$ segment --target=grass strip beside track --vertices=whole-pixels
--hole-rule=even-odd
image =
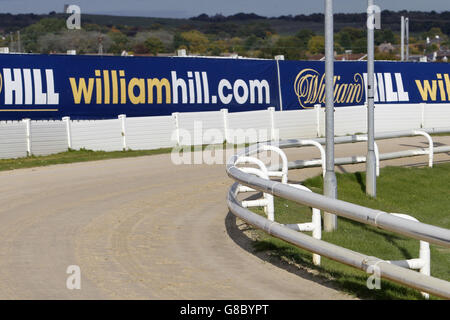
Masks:
[[[4,171],[24,168],[28,168],[53,165],[56,164],[62,164],[78,162],[82,162],[100,160],[120,158],[133,157],[168,153],[172,150],[168,147],[167,149],[147,150],[140,150],[136,151],[132,150],[107,152],[103,151],[95,151],[83,149],[79,150],[70,150],[66,152],[43,156],[34,156],[12,159],[0,159],[0,171]]]
[[[338,198],[356,204],[389,212],[410,214],[422,222],[450,229],[450,163],[436,165],[432,168],[404,167],[384,167],[377,181],[377,199],[365,195],[365,172],[337,174],[338,188]],[[254,230],[255,241],[254,246],[257,251],[267,251],[270,255],[298,265],[334,282],[342,290],[361,298],[376,299],[421,299],[420,292],[383,279],[380,290],[369,290],[366,285],[368,274],[323,257],[322,264],[319,268],[312,264],[312,254],[268,235],[260,230]],[[419,258],[419,241],[343,218],[338,217],[338,231],[330,233],[322,232],[322,240],[368,255],[388,260]],[[299,223],[311,221],[311,209],[293,202],[275,197],[275,220],[281,223]],[[450,281],[450,249],[431,245],[431,275],[445,280]],[[323,179],[321,175],[307,180],[302,183],[314,192],[322,194]],[[262,216],[263,210],[253,209]]]
[[[85,149],[75,150],[69,150],[65,152],[42,156],[30,156],[21,158],[7,159],[0,159],[0,171],[4,171],[24,168],[28,168],[70,163],[91,161],[111,159],[122,158],[145,156],[171,153],[174,148],[160,148],[162,149],[148,150],[137,150],[115,151],[108,152],[104,151],[94,151]],[[227,144],[223,144],[196,146],[185,146],[179,147],[180,153],[184,152],[204,150],[207,148],[216,150],[221,148],[225,149],[236,148],[241,148],[249,145],[239,145]]]

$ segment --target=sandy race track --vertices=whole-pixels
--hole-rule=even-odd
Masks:
[[[236,220],[227,210],[225,199],[231,180],[225,175],[224,165],[173,165],[169,155],[153,156],[82,163],[0,172],[0,299],[346,299],[351,298],[309,275],[266,260],[253,253],[249,242],[236,225]],[[426,146],[421,137],[379,141],[381,153]],[[81,290],[67,290],[66,285],[68,265],[78,265],[81,269]],[[336,157],[354,154],[364,155],[365,143],[337,146]],[[317,151],[309,147],[287,152],[290,159],[309,159],[317,157]],[[295,171],[290,177],[294,182],[320,173],[320,168]],[[427,156],[420,156],[401,160],[387,161],[381,164],[426,164]],[[450,137],[436,137],[434,141],[450,145]],[[364,165],[337,168],[341,170],[364,170]],[[435,155],[436,162],[450,160],[450,155]]]

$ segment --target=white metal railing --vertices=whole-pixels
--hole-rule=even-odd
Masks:
[[[429,167],[433,167],[434,150],[434,146],[433,141],[431,137],[427,132],[420,130],[413,130],[413,133],[416,135],[421,135],[427,138],[429,146],[427,152],[429,156]]]
[[[267,151],[271,151],[277,153],[282,160],[282,166],[281,171],[268,171],[264,163],[257,158],[253,157],[242,156],[236,159],[235,165],[246,164],[251,164],[256,165],[260,168],[246,167],[240,167],[241,170],[249,174],[253,174],[259,177],[267,179],[271,177],[281,177],[281,181],[284,185],[288,183],[288,179],[287,156],[282,150],[275,146],[269,145],[263,145],[259,150],[260,152]],[[312,237],[316,239],[321,239],[321,219],[320,210],[316,208],[312,208],[312,221],[307,223],[287,224],[286,226],[293,230],[305,232],[312,232]],[[265,213],[270,221],[275,221],[275,212],[274,199],[272,195],[268,193],[263,193],[263,198],[254,200],[245,200],[240,203],[244,208],[257,207],[263,207]],[[237,191],[239,193],[254,192],[257,190],[244,186],[240,186]],[[288,184],[291,186],[304,191],[311,192],[311,190],[304,186],[296,184]],[[316,265],[320,265],[320,255],[313,254],[313,263]]]
[[[240,127],[245,139],[246,128],[253,128],[267,131],[267,136],[257,136],[257,142],[295,137],[304,137],[321,143],[319,139],[313,139],[323,134],[323,108],[317,107],[311,110],[275,111],[272,107],[267,110],[252,111],[241,113],[229,113],[227,109],[209,112],[185,113],[174,113],[168,116],[140,117],[128,117],[120,114],[117,119],[97,120],[73,120],[66,116],[60,120],[38,121],[31,120],[17,121],[0,121],[0,158],[24,157],[28,154],[42,155],[66,151],[68,148],[75,149],[85,148],[90,150],[117,151],[128,149],[141,150],[173,147],[177,144],[192,145],[196,143],[194,139],[183,139],[181,133],[189,133],[192,138],[196,135],[192,130],[196,122],[202,123],[204,133],[210,129],[220,132],[222,140],[216,143],[228,142],[233,144]],[[450,104],[410,104],[390,106],[380,105],[376,114],[379,118],[377,132],[384,131],[395,122],[401,128],[432,133],[434,130],[418,128],[435,128],[439,131],[448,125],[450,117]],[[360,106],[336,108],[336,126],[339,135],[350,134],[363,130],[362,124],[365,120],[365,106]],[[416,154],[422,154],[428,150],[420,150]],[[405,112],[412,116],[404,117]]]
[[[268,175],[259,175],[249,174],[249,169],[236,167],[237,159],[243,156],[248,157],[260,153],[264,148],[260,143],[247,148],[242,152],[230,158],[227,164],[227,173],[235,181],[228,194],[227,203],[231,212],[248,223],[270,234],[311,252],[317,256],[323,256],[368,272],[373,272],[376,265],[380,271],[380,276],[419,290],[427,298],[429,293],[446,298],[450,298],[450,283],[430,276],[430,261],[429,242],[450,248],[450,230],[418,222],[415,218],[402,214],[391,214],[323,196],[303,189],[295,185],[270,180]],[[299,231],[310,230],[306,225],[295,228],[277,223],[272,219],[266,219],[246,209],[236,197],[243,185],[248,191],[253,190],[280,197],[314,208],[386,230],[394,232],[420,240],[421,247],[418,259],[390,261],[364,255],[323,241],[316,237],[310,237],[292,229]],[[297,147],[303,145],[301,140],[290,140],[281,142],[276,146],[282,149]],[[386,139],[394,137],[415,135],[419,132],[402,132],[381,134],[378,139]],[[341,143],[361,141],[361,137],[352,136],[336,138]],[[397,153],[396,157],[410,156],[409,152]],[[428,155],[433,155],[433,148],[427,148]],[[434,152],[442,152],[442,147]],[[417,269],[421,272],[417,272],[408,269]],[[276,166],[266,170],[275,170]],[[290,162],[289,168],[293,167]]]
[[[418,136],[418,135],[426,137],[428,144],[428,148],[413,149],[394,152],[390,153],[380,154],[378,145],[375,141],[374,147],[376,162],[376,170],[377,176],[379,176],[380,168],[380,160],[385,160],[422,155],[428,155],[428,166],[433,168],[434,154],[441,153],[446,153],[450,152],[450,146],[446,146],[434,147],[433,139],[428,132],[435,133],[450,133],[450,128],[441,128],[437,130],[432,129],[408,130],[399,132],[388,132],[375,135],[376,140],[404,137]],[[294,147],[306,146],[312,141],[321,146],[321,158],[314,160],[298,160],[288,163],[288,169],[299,169],[309,167],[313,167],[322,166],[322,170],[324,173],[325,155],[323,147],[320,145],[325,143],[325,139],[318,139],[310,140],[298,139]],[[355,135],[335,138],[335,144],[353,143],[367,141],[367,135]],[[366,162],[366,156],[353,156],[349,157],[335,158],[335,164],[338,165],[362,163]],[[269,170],[273,170],[278,167],[274,166],[269,168]]]
[[[427,275],[425,276],[430,276],[431,262],[430,247],[428,242],[420,240],[419,258],[403,260],[395,260],[393,261],[389,260],[388,262],[392,264],[411,269],[418,270],[422,274]],[[414,221],[418,221],[417,219],[409,215],[397,213],[390,213],[393,215]],[[422,295],[427,299],[429,298],[429,294],[422,292]]]

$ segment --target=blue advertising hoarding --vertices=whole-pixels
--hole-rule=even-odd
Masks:
[[[120,113],[129,116],[152,116],[169,115],[174,112],[191,112],[214,111],[226,108],[231,112],[262,110],[271,106],[278,110],[294,110],[311,108],[316,104],[325,104],[324,61],[279,61],[269,60],[206,58],[120,57],[55,55],[0,54],[0,120],[41,119],[60,119],[67,115],[74,119],[101,119],[116,118]],[[375,93],[375,104],[410,103],[444,103],[450,101],[450,64],[439,63],[375,62],[375,79],[377,87]],[[336,61],[335,66],[335,106],[340,107],[364,104],[366,95],[365,81],[367,64],[363,61]]]
[[[375,65],[375,104],[413,103],[444,103],[450,101],[450,64],[446,63],[383,62],[377,61]],[[301,108],[311,108],[316,104],[325,105],[325,91],[324,62],[316,61],[280,61],[280,75],[283,86],[282,94],[283,110],[293,110]],[[337,61],[334,67],[334,102],[336,107],[345,106],[362,105],[366,100],[367,61]]]
[[[152,116],[169,115],[174,112],[191,112],[212,111],[227,107],[230,112],[247,111],[264,109],[277,104],[278,92],[276,64],[269,60],[251,60],[192,58],[108,57],[94,56],[44,55],[26,55],[4,54],[0,56],[0,119],[60,119],[66,115],[74,119],[96,119],[113,118],[121,114],[129,116]]]

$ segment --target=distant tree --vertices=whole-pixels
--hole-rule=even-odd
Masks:
[[[389,43],[394,44],[396,43],[396,39],[394,33],[389,29],[383,29],[379,30],[375,30],[374,37],[375,44],[378,45],[384,43]]]
[[[149,26],[149,30],[158,30],[162,29],[162,25],[158,23],[153,23],[153,24]]]
[[[128,50],[129,45],[129,41],[128,37],[121,32],[119,31],[112,31],[108,33],[108,34],[112,41],[112,46],[111,44],[110,52],[116,54],[121,54],[124,50]]]
[[[435,38],[436,35],[442,38],[446,38],[446,36],[442,31],[441,29],[437,27],[432,27],[434,28],[430,28],[430,30],[422,34],[424,40],[425,39],[428,37],[431,39]]]
[[[114,26],[109,27],[103,26],[97,24],[91,23],[87,23],[87,22],[82,24],[82,28],[87,31],[104,32],[108,32],[111,28],[112,30]]]
[[[303,29],[294,35],[299,39],[302,46],[302,47],[306,49],[309,41],[315,34],[314,32],[308,29]]]
[[[275,32],[268,22],[257,22],[256,23],[244,24],[239,25],[239,30],[237,35],[240,37],[247,37],[251,35],[254,35],[259,38],[265,38],[275,33]]]
[[[210,54],[214,56],[219,56],[223,53],[227,51],[227,45],[226,41],[222,40],[217,40],[215,41],[210,43],[210,45],[208,49],[209,53]]]
[[[313,54],[324,53],[325,49],[325,38],[322,36],[314,36],[312,37],[311,37],[308,43],[309,52]]]
[[[22,38],[25,48],[26,52],[39,52],[38,43],[39,37],[43,36],[49,33],[57,33],[63,31],[65,27],[65,21],[61,19],[51,18],[47,18],[41,20],[36,23],[29,26],[22,30]]]
[[[109,36],[96,32],[81,30],[74,32],[71,30],[67,30],[58,34],[48,33],[40,37],[37,42],[37,52],[44,53],[55,52],[60,53],[64,53],[68,50],[74,49],[79,53],[97,53],[99,45],[99,38],[102,37],[103,52],[108,53],[112,43],[112,41]]]
[[[197,53],[204,53],[207,51],[209,43],[209,39],[202,33],[196,30],[190,30],[192,31],[183,32],[179,35],[181,39],[180,44],[188,45],[187,46],[190,52]]]
[[[437,44],[433,43],[431,45],[427,45],[425,49],[425,53],[429,54],[435,52],[436,50],[437,52],[439,48]]]
[[[178,32],[176,33],[175,34],[173,40],[173,46],[175,49],[179,49],[182,45],[183,46],[187,49],[188,44],[186,40],[180,35],[182,34]]]
[[[339,34],[338,32],[337,41],[335,41],[341,45],[344,49],[350,49],[352,46],[352,40],[350,34],[347,32],[340,32]]]
[[[397,60],[397,57],[395,53],[391,52],[382,52],[384,53],[379,52],[375,52],[374,58],[376,59],[374,60]]]
[[[254,49],[257,44],[259,39],[261,39],[254,35],[250,35],[245,41],[244,44],[246,49],[251,50],[249,49]]]
[[[209,21],[210,18],[209,17],[207,14],[203,13],[204,14],[201,14],[195,17],[191,17],[190,20],[199,21]]]
[[[149,50],[145,44],[146,43],[135,43],[132,49],[134,54],[146,54],[150,53]]]
[[[144,44],[147,48],[149,53],[156,55],[156,54],[164,51],[164,45],[160,39],[153,37],[151,37],[147,39]]]
[[[276,42],[273,49],[274,55],[280,55],[280,54],[284,55],[286,59],[291,60],[297,60],[306,58],[306,53],[307,49],[303,41],[297,37],[293,36],[289,36],[287,37],[280,37]]]
[[[251,14],[243,13],[242,12],[227,17],[226,20],[239,20],[243,21],[248,20],[252,20],[267,19],[266,17],[257,15],[258,14],[250,13]]]
[[[351,48],[353,52],[354,53],[366,53],[367,51],[367,40],[365,37],[363,38],[356,39],[354,42],[353,40]]]

